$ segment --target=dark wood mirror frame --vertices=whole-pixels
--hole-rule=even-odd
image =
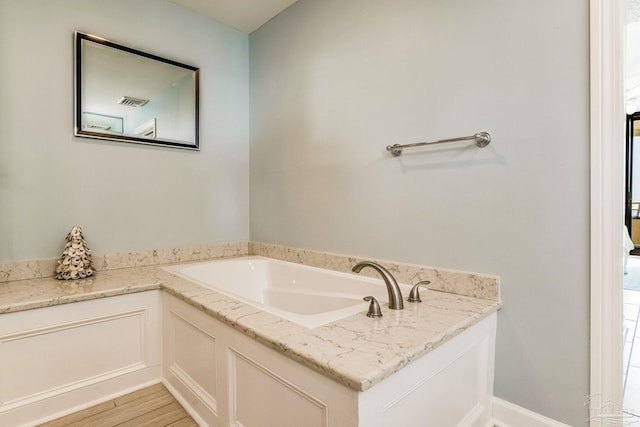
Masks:
[[[195,67],[115,43],[93,35],[75,32],[75,48],[74,87],[75,91],[74,132],[75,136],[151,145],[156,145],[195,150],[199,150],[199,69]],[[140,131],[133,133],[124,131],[123,118],[111,114],[98,111],[85,111],[85,105],[89,104],[85,90],[85,81],[90,77],[86,75],[83,50],[89,46],[99,46],[107,49],[114,49],[125,57],[129,54],[150,64],[157,63],[157,67],[176,67],[177,72],[187,72],[193,77],[187,76],[193,87],[187,87],[194,102],[192,113],[193,117],[187,116],[182,122],[193,123],[193,132],[190,137],[184,140],[163,136],[161,131],[156,132],[156,118],[151,119],[139,126]],[[86,126],[86,119],[89,115],[113,122],[118,129],[112,131],[105,125]],[[142,81],[148,76],[126,76],[130,79]],[[114,97],[128,97],[131,93],[114,94]],[[113,81],[122,80],[122,75],[113,75]],[[152,101],[146,100],[150,106]],[[122,66],[123,71],[128,67]],[[162,123],[157,125],[161,129]]]

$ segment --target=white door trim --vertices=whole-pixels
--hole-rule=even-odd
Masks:
[[[622,311],[624,172],[623,51],[623,34],[622,5],[620,0],[591,0],[590,4],[591,138],[590,144],[591,162],[590,168],[591,184],[591,234],[590,238],[591,256],[591,346],[590,391],[591,395],[590,414],[592,427],[605,425],[599,415],[608,408],[622,408],[623,397],[622,384]]]

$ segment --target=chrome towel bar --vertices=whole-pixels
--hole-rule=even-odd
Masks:
[[[474,140],[477,147],[482,148],[487,146],[491,141],[491,135],[487,132],[480,132],[470,136],[454,138],[425,142],[401,145],[397,144],[391,145],[386,147],[386,150],[390,152],[394,157],[400,156],[402,153],[404,148],[410,148],[422,146],[427,145],[444,143],[461,141],[470,140]]]

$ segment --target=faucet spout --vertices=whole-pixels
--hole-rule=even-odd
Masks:
[[[369,261],[364,261],[355,265],[352,269],[353,272],[358,273],[365,267],[370,267],[377,271],[382,277],[387,287],[389,303],[389,308],[399,310],[403,309],[403,298],[400,289],[396,280],[388,270],[379,264]]]

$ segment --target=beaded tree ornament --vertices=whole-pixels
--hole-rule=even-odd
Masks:
[[[82,279],[92,276],[95,272],[92,259],[91,251],[86,244],[82,233],[82,229],[78,226],[74,226],[66,237],[66,241],[65,248],[58,262],[56,270],[56,278],[61,280]]]

